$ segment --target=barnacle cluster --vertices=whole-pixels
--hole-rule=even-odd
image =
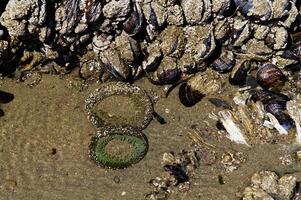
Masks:
[[[251,180],[251,185],[245,188],[241,199],[245,200],[258,199],[278,199],[282,200],[289,199],[298,199],[300,196],[300,183],[295,175],[291,174],[287,174],[282,176],[277,175],[275,172],[269,171],[260,171],[252,175]]]
[[[137,86],[121,82],[111,82],[113,83],[104,84],[92,93],[85,101],[85,108],[89,120],[98,130],[96,134],[92,137],[89,149],[90,156],[99,166],[111,168],[125,168],[141,160],[146,154],[148,150],[148,144],[146,136],[141,131],[152,121],[153,109],[151,101],[146,92]],[[138,111],[142,109],[142,116],[139,115],[138,119],[132,122],[122,123],[122,121],[117,119],[114,123],[107,120],[108,116],[103,116],[99,114],[98,110],[94,107],[103,100],[114,95],[130,96],[128,97],[137,103],[135,106]],[[121,149],[119,152],[117,148]]]

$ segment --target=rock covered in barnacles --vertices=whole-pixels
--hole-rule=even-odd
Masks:
[[[233,24],[233,18],[226,18],[222,20],[217,20],[219,21],[215,22],[214,29],[214,35],[216,39],[216,40],[220,40],[222,41],[228,38],[229,36],[231,25],[232,22]]]
[[[216,13],[217,18],[221,18],[225,17],[225,14],[230,10],[231,4],[231,0],[212,0],[212,11],[215,15]]]
[[[276,65],[277,65],[278,68],[283,69],[291,67],[296,66],[300,61],[297,55],[294,54],[294,52],[287,50],[283,51],[280,51],[275,54],[272,59],[272,63]]]
[[[123,32],[122,34],[116,37],[114,43],[111,44],[111,49],[115,49],[120,52],[120,55],[121,59],[125,61],[128,65],[135,66],[133,65],[138,65],[138,59],[139,61],[142,55],[142,54],[140,46],[138,42]]]
[[[247,54],[258,56],[262,56],[262,57],[266,58],[270,57],[273,52],[273,50],[267,46],[264,42],[265,41],[259,41],[253,38],[254,39],[251,39],[244,45],[242,47],[243,52]]]
[[[255,19],[258,19],[262,21],[266,21],[270,19],[272,16],[272,9],[271,5],[270,0],[249,0],[245,1],[241,0],[234,0],[240,12],[249,17],[251,17]]]
[[[154,41],[154,42],[147,45],[146,50],[146,55],[144,61],[142,62],[142,66],[144,70],[148,71],[152,71],[156,70],[160,63],[163,57],[163,54],[161,48],[157,48],[160,46],[159,41]]]
[[[253,24],[254,30],[254,38],[258,40],[264,40],[270,31],[270,27],[267,25],[257,24]]]
[[[301,142],[301,97],[299,93],[295,98],[287,102],[286,106],[289,114],[292,119],[294,120],[296,128],[296,142],[300,144]]]
[[[242,46],[250,37],[252,32],[252,29],[249,21],[241,18],[235,18],[234,22],[231,29],[232,31],[232,45],[236,47]]]
[[[286,48],[288,44],[289,34],[286,28],[279,26],[273,26],[270,31],[265,40],[266,44],[275,50],[278,50]]]
[[[297,19],[297,18],[299,15],[299,13],[298,8],[297,8],[295,3],[294,2],[290,2],[290,7],[291,7],[290,9],[287,17],[282,24],[283,24],[283,26],[287,28],[291,28],[294,23]]]
[[[115,49],[108,49],[104,51],[102,51],[99,55],[101,60],[104,64],[106,67],[106,68],[111,74],[114,77],[118,80],[125,81],[129,80],[133,77],[131,77],[132,73],[131,69],[125,62],[121,57],[120,52]]]
[[[251,179],[251,185],[245,188],[243,194],[242,199],[245,200],[249,200],[260,199],[264,200],[277,199],[281,200],[292,199],[296,198],[299,195],[294,191],[298,190],[297,178],[295,176],[291,175],[285,175],[281,177],[278,176],[275,172],[269,171],[261,171],[254,174]]]
[[[240,12],[246,16],[252,19],[261,21],[265,22],[266,21],[283,18],[283,17],[288,15],[290,2],[289,0],[280,0],[276,1],[268,0],[246,0],[248,1],[240,0],[235,0],[235,2]]]
[[[97,55],[93,52],[89,51],[91,52],[89,52],[80,58],[80,65],[81,67],[79,73],[80,77],[89,82],[97,82],[102,81],[110,77],[107,75],[109,75],[106,71],[104,64],[99,60]]]
[[[0,67],[1,65],[5,60],[5,58],[9,52],[9,42],[4,40],[0,40]]]
[[[12,0],[8,2],[8,3],[5,9],[0,18],[1,24],[6,27],[10,36],[14,39],[29,34],[37,36],[41,33],[41,29],[45,23],[46,17],[46,0]],[[46,38],[41,38],[42,40]]]
[[[155,32],[162,27],[166,23],[167,19],[167,8],[161,5],[157,2],[155,1],[154,1],[147,3],[143,4],[142,9],[145,17],[148,24],[148,31],[149,35],[153,30]]]
[[[182,7],[179,5],[172,5],[174,6],[167,7],[167,22],[169,25],[173,25],[180,26],[184,24],[184,15]]]
[[[215,50],[216,46],[215,38],[214,37],[213,30],[210,24],[205,24],[207,25],[203,25],[188,27],[185,29],[186,39],[187,37],[187,42],[185,50],[185,53],[188,53],[197,62],[201,62],[208,58],[213,52]]]
[[[122,18],[128,15],[131,9],[131,1],[129,0],[112,0],[110,1],[104,5],[103,10],[104,17],[109,18]]]
[[[180,58],[183,54],[185,50],[186,40],[182,27],[172,26],[168,26],[162,33],[160,36],[161,38],[161,47],[163,54],[171,57]]]
[[[168,56],[165,56],[162,60],[157,70],[151,74],[151,79],[150,79],[154,84],[158,84],[162,85],[167,84],[171,84],[175,83],[179,80],[180,80],[182,73],[180,69],[177,64],[176,59]]]
[[[267,192],[266,193],[263,189],[254,187],[246,187],[243,193],[243,195],[242,200],[271,200],[273,199],[272,196],[270,196]]]
[[[183,9],[185,17],[187,23],[191,25],[201,24],[204,22],[208,21],[211,16],[212,13],[211,8],[211,1],[209,0],[202,0],[198,1],[192,0],[184,0],[180,2]]]

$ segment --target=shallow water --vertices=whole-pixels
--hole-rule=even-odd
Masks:
[[[235,144],[225,139],[219,140],[215,122],[208,117],[209,112],[216,112],[220,109],[211,104],[206,96],[200,103],[190,108],[183,107],[177,97],[177,89],[173,91],[168,98],[163,98],[162,88],[151,84],[145,79],[140,80],[136,83],[144,88],[149,92],[156,93],[161,97],[155,106],[156,111],[168,122],[163,125],[154,120],[144,131],[148,139],[149,145],[149,151],[144,159],[131,167],[121,170],[104,169],[96,166],[88,156],[88,147],[91,136],[97,131],[89,122],[84,111],[84,101],[88,96],[98,85],[94,84],[86,86],[71,76],[60,78],[56,76],[43,75],[42,81],[35,87],[31,87],[25,83],[18,83],[11,79],[2,79],[1,90],[13,93],[15,97],[11,103],[1,105],[6,115],[0,118],[0,199],[18,200],[31,199],[59,200],[82,199],[88,200],[99,199],[109,200],[136,199],[143,199],[144,195],[152,190],[148,180],[161,175],[163,171],[161,163],[163,152],[176,151],[189,148],[192,141],[188,136],[191,126],[197,127],[206,141],[216,147],[217,159],[216,163],[211,165],[203,163],[197,170],[191,181],[192,185],[188,193],[179,193],[175,188],[168,199],[202,199],[206,200],[217,199],[239,199],[239,194],[250,182],[251,175],[259,170],[272,170],[280,174],[294,173],[301,182],[301,162],[290,166],[281,165],[280,157],[288,154],[291,146],[278,144],[270,145],[257,145],[253,147],[247,147]],[[220,155],[229,150],[233,150],[243,152],[247,160],[236,170],[232,172],[226,172],[219,163]],[[235,89],[225,85],[226,91],[215,96],[230,101],[232,96],[228,94],[234,94]],[[122,104],[118,98],[113,98],[106,102],[106,112],[118,105]],[[126,112],[126,106],[122,106],[123,110],[118,115],[135,114],[135,112]],[[219,175],[223,177],[225,184],[220,184],[218,180]]]

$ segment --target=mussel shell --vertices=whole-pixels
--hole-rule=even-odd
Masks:
[[[0,90],[0,103],[7,103],[11,102],[14,98],[14,95],[11,93],[10,93],[3,91]]]
[[[292,119],[289,115],[285,113],[286,107],[286,105],[282,102],[275,101],[271,101],[265,105],[265,110],[275,116],[275,117],[282,126],[287,130],[292,127],[293,123],[294,123]]]
[[[92,22],[96,22],[100,17],[102,12],[102,6],[103,8],[102,1],[94,0],[87,0],[86,2],[85,13],[87,22],[92,23]]]
[[[175,83],[180,79],[181,75],[181,71],[177,68],[173,69],[170,69],[164,70],[159,74],[158,75],[158,82],[161,84],[171,84]]]
[[[235,60],[233,56],[231,57],[232,56],[227,56],[227,52],[226,54],[223,54],[218,58],[211,63],[211,67],[215,70],[221,73],[225,73],[231,71],[231,70],[234,66],[235,64]]]
[[[234,0],[234,1],[240,12],[246,16],[246,17],[256,19],[263,21],[267,21],[267,20],[271,19],[273,14],[271,5],[269,1],[271,0]],[[266,9],[262,9],[263,6]]]
[[[257,81],[259,85],[265,89],[271,88],[273,89],[277,89],[282,87],[287,79],[286,77],[279,68],[274,65],[270,63],[265,63],[257,72]]]
[[[123,24],[123,30],[130,36],[134,36],[139,33],[142,27],[143,19],[143,13],[141,9],[139,4],[137,3],[135,3],[133,7],[133,9],[130,16],[128,18]]]
[[[194,90],[193,90],[186,82],[182,84],[179,89],[179,97],[180,101],[184,106],[189,107],[193,106],[201,100],[204,96],[204,94],[203,94],[198,91]]]
[[[174,176],[177,181],[177,183],[175,184],[183,183],[189,180],[189,177],[179,164],[169,165],[168,164],[164,166],[165,171],[169,172],[170,174]]]
[[[271,91],[263,90],[251,90],[250,92],[251,96],[250,100],[251,100],[255,102],[260,101],[265,105],[266,105],[271,102],[277,102],[285,105],[287,101],[291,100],[290,99],[289,97],[281,93]]]
[[[107,63],[107,69],[112,76],[117,79],[117,80],[126,82],[131,80],[132,76],[132,69],[131,67],[126,65],[127,64],[123,64],[120,66],[115,65],[111,63]]]
[[[246,61],[244,61],[242,62],[237,64],[232,71],[231,75],[229,76],[229,80],[230,84],[237,85],[244,85],[246,83],[246,79],[248,74],[248,72],[250,69],[250,63]]]
[[[277,115],[277,113],[281,113],[281,112],[285,111],[286,107],[285,103],[284,102],[273,100],[275,101],[272,101],[268,102],[265,106],[265,110],[270,113],[274,115]]]

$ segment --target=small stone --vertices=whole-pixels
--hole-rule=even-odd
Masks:
[[[291,199],[293,195],[294,189],[296,186],[296,177],[290,175],[286,175],[282,177],[281,177],[278,182],[279,188],[278,194],[279,192],[280,199]]]
[[[126,194],[126,192],[124,190],[121,194],[121,196],[125,196]]]
[[[120,178],[117,176],[116,175],[113,179],[113,181],[117,184],[121,183],[120,182]]]

